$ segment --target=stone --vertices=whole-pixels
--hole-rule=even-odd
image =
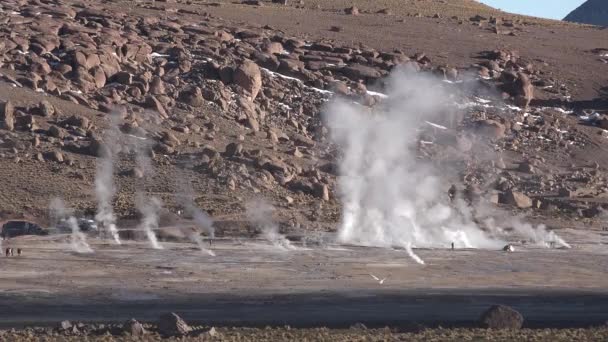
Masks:
[[[260,130],[260,126],[258,121],[253,116],[249,115],[248,114],[246,122],[247,124],[247,125],[252,131],[257,132]]]
[[[47,135],[49,135],[49,136],[61,139],[65,138],[66,134],[64,130],[54,125],[51,125],[47,131]]]
[[[38,108],[41,115],[45,117],[49,117],[55,114],[55,109],[53,105],[49,102],[46,100],[42,100],[39,104]]]
[[[530,105],[530,103],[534,98],[534,87],[529,78],[526,74],[521,72],[517,74],[517,79],[515,82],[515,87],[516,95],[515,99],[516,101],[516,105],[526,108]]]
[[[132,319],[123,324],[123,330],[124,332],[129,334],[134,337],[140,337],[146,334],[147,333],[145,329],[141,323],[134,319]]]
[[[282,44],[278,42],[268,42],[263,45],[262,48],[263,51],[269,54],[280,54],[284,52],[284,49]]]
[[[359,9],[357,7],[353,6],[345,9],[345,13],[349,15],[353,15],[356,16],[360,14]]]
[[[160,95],[165,94],[165,87],[163,82],[161,78],[157,76],[155,76],[150,83],[150,88],[149,90],[151,94],[156,95]]]
[[[239,86],[243,89],[250,95],[252,100],[256,98],[262,86],[262,80],[260,68],[253,62],[247,60],[238,66],[234,72],[233,77],[233,82]]]
[[[161,316],[158,322],[158,330],[161,335],[168,336],[182,336],[187,334],[193,330],[181,317],[176,314],[172,312],[173,313],[168,313]]]
[[[501,305],[493,305],[481,315],[480,319],[480,323],[483,327],[491,329],[512,329],[514,330],[521,329],[524,321],[524,317],[517,311],[507,306]]]
[[[533,205],[532,199],[520,192],[514,191],[509,191],[505,193],[501,202],[507,204],[516,206],[521,209],[531,208]]]
[[[147,95],[144,102],[144,107],[147,108],[152,109],[159,113],[160,117],[164,119],[168,117],[168,115],[164,107],[160,101],[154,96],[152,95]]]
[[[53,151],[52,151],[45,153],[45,158],[51,161],[62,163],[64,160],[63,154],[60,152],[55,150]]]
[[[323,200],[324,201],[329,201],[330,197],[329,196],[329,190],[328,186],[324,184],[317,183],[315,184],[314,185],[314,193],[315,197],[316,197]]]
[[[15,127],[14,107],[11,101],[7,101],[5,102],[0,102],[0,120],[1,128],[11,131],[13,131]]]
[[[187,104],[193,107],[202,107],[205,103],[205,99],[203,98],[202,91],[199,87],[191,87],[191,88],[181,91],[179,98],[180,102]]]
[[[90,122],[88,118],[82,116],[74,115],[70,116],[70,117],[63,121],[63,125],[64,124],[84,129],[85,130],[89,128]]]
[[[206,333],[209,337],[219,337],[219,332],[217,331],[215,327],[211,327]],[[286,0],[282,0],[284,1],[284,4],[286,4]]]
[[[376,80],[382,76],[381,72],[375,68],[367,66],[360,64],[352,64],[341,69],[341,72],[347,77],[355,81],[362,80],[366,81],[371,80]]]
[[[70,329],[72,327],[72,323],[70,321],[66,320],[63,321],[59,323],[59,329],[64,330]]]
[[[231,143],[226,146],[224,154],[229,157],[237,156],[241,154],[243,150],[243,148],[242,144],[234,143],[235,142]]]

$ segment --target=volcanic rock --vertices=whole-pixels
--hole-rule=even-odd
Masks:
[[[233,82],[242,88],[251,95],[251,100],[255,99],[262,86],[262,79],[260,70],[258,65],[251,61],[247,60],[238,66],[234,72],[233,77]]]
[[[0,102],[0,122],[1,126],[0,127],[10,131],[14,130],[15,123],[14,112],[14,107],[11,101],[7,101],[5,102]]]
[[[349,15],[353,15],[356,16],[360,13],[358,8],[354,6],[353,7],[347,8],[345,9],[345,13]]]
[[[156,95],[161,95],[165,93],[165,87],[163,82],[161,78],[157,76],[155,76],[150,83],[150,88],[149,90],[151,94]]]
[[[64,161],[64,157],[62,153],[58,151],[54,150],[55,151],[52,151],[45,153],[45,158],[49,160],[61,163]]]
[[[491,329],[521,329],[524,321],[523,317],[520,313],[513,309],[509,307],[501,305],[494,305],[482,314],[480,318],[480,323],[483,327]]]
[[[362,80],[368,81],[371,80],[375,80],[381,77],[381,72],[374,68],[367,66],[359,64],[352,64],[341,69],[341,72],[347,77],[355,81]]]
[[[164,107],[160,101],[154,96],[152,95],[148,95],[145,99],[144,106],[145,108],[149,108],[154,110],[159,113],[160,117],[164,119],[168,117],[167,113]]]
[[[61,139],[65,138],[66,134],[64,130],[54,125],[51,125],[47,131],[47,135],[49,135],[49,136]]]
[[[508,191],[503,197],[501,202],[505,204],[513,205],[519,207],[517,208],[523,209],[532,207],[533,203],[532,199],[520,192],[514,191]]]
[[[534,87],[531,82],[527,75],[523,73],[518,73],[518,77],[515,83],[516,90],[516,104],[522,107],[527,108],[534,97]]]
[[[198,87],[191,87],[191,88],[181,91],[179,98],[180,101],[193,107],[202,107],[205,103],[202,93],[201,89]]]
[[[146,334],[147,333],[145,329],[141,323],[134,319],[132,319],[123,324],[123,331],[135,337],[140,337]]]
[[[72,323],[70,321],[66,320],[65,320],[61,322],[60,321],[59,328],[61,330],[66,330],[72,327]]]
[[[47,101],[46,100],[42,100],[44,101],[41,101],[38,107],[40,114],[45,117],[49,117],[53,115],[55,113],[55,109],[54,106]]]
[[[75,115],[73,115],[63,121],[63,125],[64,124],[72,126],[79,128],[85,129],[85,130],[89,128],[90,122],[88,118],[81,116]]]
[[[180,317],[174,313],[168,313],[161,316],[158,323],[158,329],[161,334],[165,336],[180,336],[188,334],[193,329]]]

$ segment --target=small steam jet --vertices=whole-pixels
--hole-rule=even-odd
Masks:
[[[388,278],[386,277],[382,279],[381,279],[376,276],[372,274],[369,274],[374,280],[378,281],[378,282],[381,286],[385,281]]]

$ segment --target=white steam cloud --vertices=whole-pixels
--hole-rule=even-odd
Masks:
[[[100,150],[101,155],[97,162],[97,170],[95,182],[95,190],[98,206],[95,218],[99,225],[109,233],[117,244],[121,244],[116,223],[116,218],[113,210],[112,201],[116,191],[113,180],[114,172],[114,154],[117,149],[116,145],[120,132],[118,126],[119,115],[114,114],[110,116],[110,127],[105,131],[104,147]]]
[[[215,256],[215,254],[212,250],[205,248],[201,235],[201,230],[205,231],[210,242],[215,238],[215,231],[213,219],[195,204],[193,191],[183,179],[177,186],[181,191],[181,195],[177,196],[176,197],[177,202],[183,207],[185,216],[191,218],[196,224],[197,228],[187,232],[189,237],[199,248],[203,253],[211,256]]]
[[[84,233],[80,231],[80,228],[77,221],[75,217],[70,216],[67,221],[68,224],[72,231],[70,242],[70,244],[73,250],[78,253],[92,253],[93,251],[92,249],[86,241],[86,237]]]
[[[145,233],[151,246],[155,249],[160,249],[164,248],[159,244],[155,231],[155,230],[159,228],[159,213],[162,208],[162,201],[156,197],[145,198],[143,195],[138,195],[136,200],[138,209],[142,216],[142,220],[139,226]]]
[[[342,220],[338,235],[339,242],[370,246],[403,248],[412,259],[422,264],[423,260],[415,254],[413,248],[444,248],[453,244],[458,248],[501,248],[505,242],[493,232],[483,231],[473,218],[472,209],[461,199],[455,198],[451,201],[446,193],[451,184],[446,181],[456,175],[456,171],[442,170],[418,157],[417,148],[421,127],[441,127],[454,121],[445,115],[446,108],[455,108],[455,100],[442,86],[442,82],[424,75],[399,69],[390,77],[388,98],[381,106],[371,109],[341,100],[334,101],[325,112],[325,119],[331,133],[332,141],[341,148],[339,190],[343,205]],[[534,233],[530,225],[530,230],[523,232],[529,236]]]
[[[71,229],[70,246],[72,250],[78,253],[92,253],[93,251],[89,244],[86,241],[86,235],[81,231],[77,220],[73,215],[73,210],[67,208],[63,200],[59,198],[53,198],[50,203],[49,208],[49,216],[51,220],[51,224],[56,227],[60,224],[66,224]]]
[[[259,228],[260,228],[262,237],[270,242],[274,246],[283,250],[292,250],[296,249],[287,238],[284,237],[279,231],[279,227],[272,218],[274,210],[273,206],[261,199],[247,202],[246,209],[246,214],[250,221]]]

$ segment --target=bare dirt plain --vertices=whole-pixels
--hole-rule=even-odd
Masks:
[[[94,183],[102,145],[116,148],[115,178],[117,193],[112,202],[123,228],[140,219],[135,204],[136,191],[159,197],[165,205],[159,226],[174,226],[184,208],[174,194],[185,192],[216,221],[215,258],[202,252],[193,242],[161,241],[163,250],[150,249],[148,242],[127,240],[119,246],[91,235],[92,254],[71,252],[68,235],[16,237],[1,243],[3,247],[23,248],[25,255],[0,259],[0,303],[0,322],[5,328],[55,324],[60,321],[121,322],[131,318],[153,323],[162,312],[175,311],[192,324],[220,326],[220,336],[227,340],[487,340],[605,340],[608,302],[608,236],[605,219],[608,154],[606,135],[608,103],[608,29],[510,15],[471,1],[306,1],[303,5],[223,1],[5,1],[1,5],[0,102],[10,101],[16,109],[9,115],[3,105],[0,132],[0,220],[25,217],[47,225],[49,200],[59,196],[80,215],[94,216],[96,209]],[[475,103],[451,132],[484,147],[454,153],[452,140],[436,149],[420,148],[420,154],[455,173],[441,185],[446,192],[456,182],[507,216],[524,216],[528,222],[546,224],[572,246],[570,250],[532,247],[513,237],[515,253],[484,249],[415,249],[426,265],[415,264],[403,250],[334,244],[342,206],[335,166],[336,154],[319,114],[332,91],[371,108],[384,99],[364,89],[385,90],[382,79],[399,64],[408,63],[447,82],[444,86]],[[247,200],[264,197],[277,208],[275,219],[297,248],[283,251],[260,238],[245,213]],[[472,329],[422,330],[416,325],[469,327],[492,304],[510,305],[525,315],[525,328],[569,328],[492,332]],[[510,107],[521,94],[511,88],[510,72],[522,73],[531,79],[536,91],[527,111]],[[150,141],[152,171],[136,177],[142,171],[129,147],[133,135]],[[47,337],[62,340],[80,337],[43,329],[1,333],[4,339]],[[232,78],[246,58],[263,67],[257,98],[254,75],[239,83]],[[123,107],[118,144],[106,135],[110,114]],[[501,200],[513,192],[525,193],[531,205]],[[391,329],[345,329],[356,323]],[[356,4],[360,15],[347,15],[344,10]],[[243,329],[239,326],[277,326],[271,329]],[[492,150],[491,163],[478,156]],[[148,339],[160,339],[152,326]],[[203,334],[192,339],[220,339]],[[488,133],[478,127],[499,127]],[[372,275],[386,279],[381,285]],[[5,125],[11,116],[15,127]]]

